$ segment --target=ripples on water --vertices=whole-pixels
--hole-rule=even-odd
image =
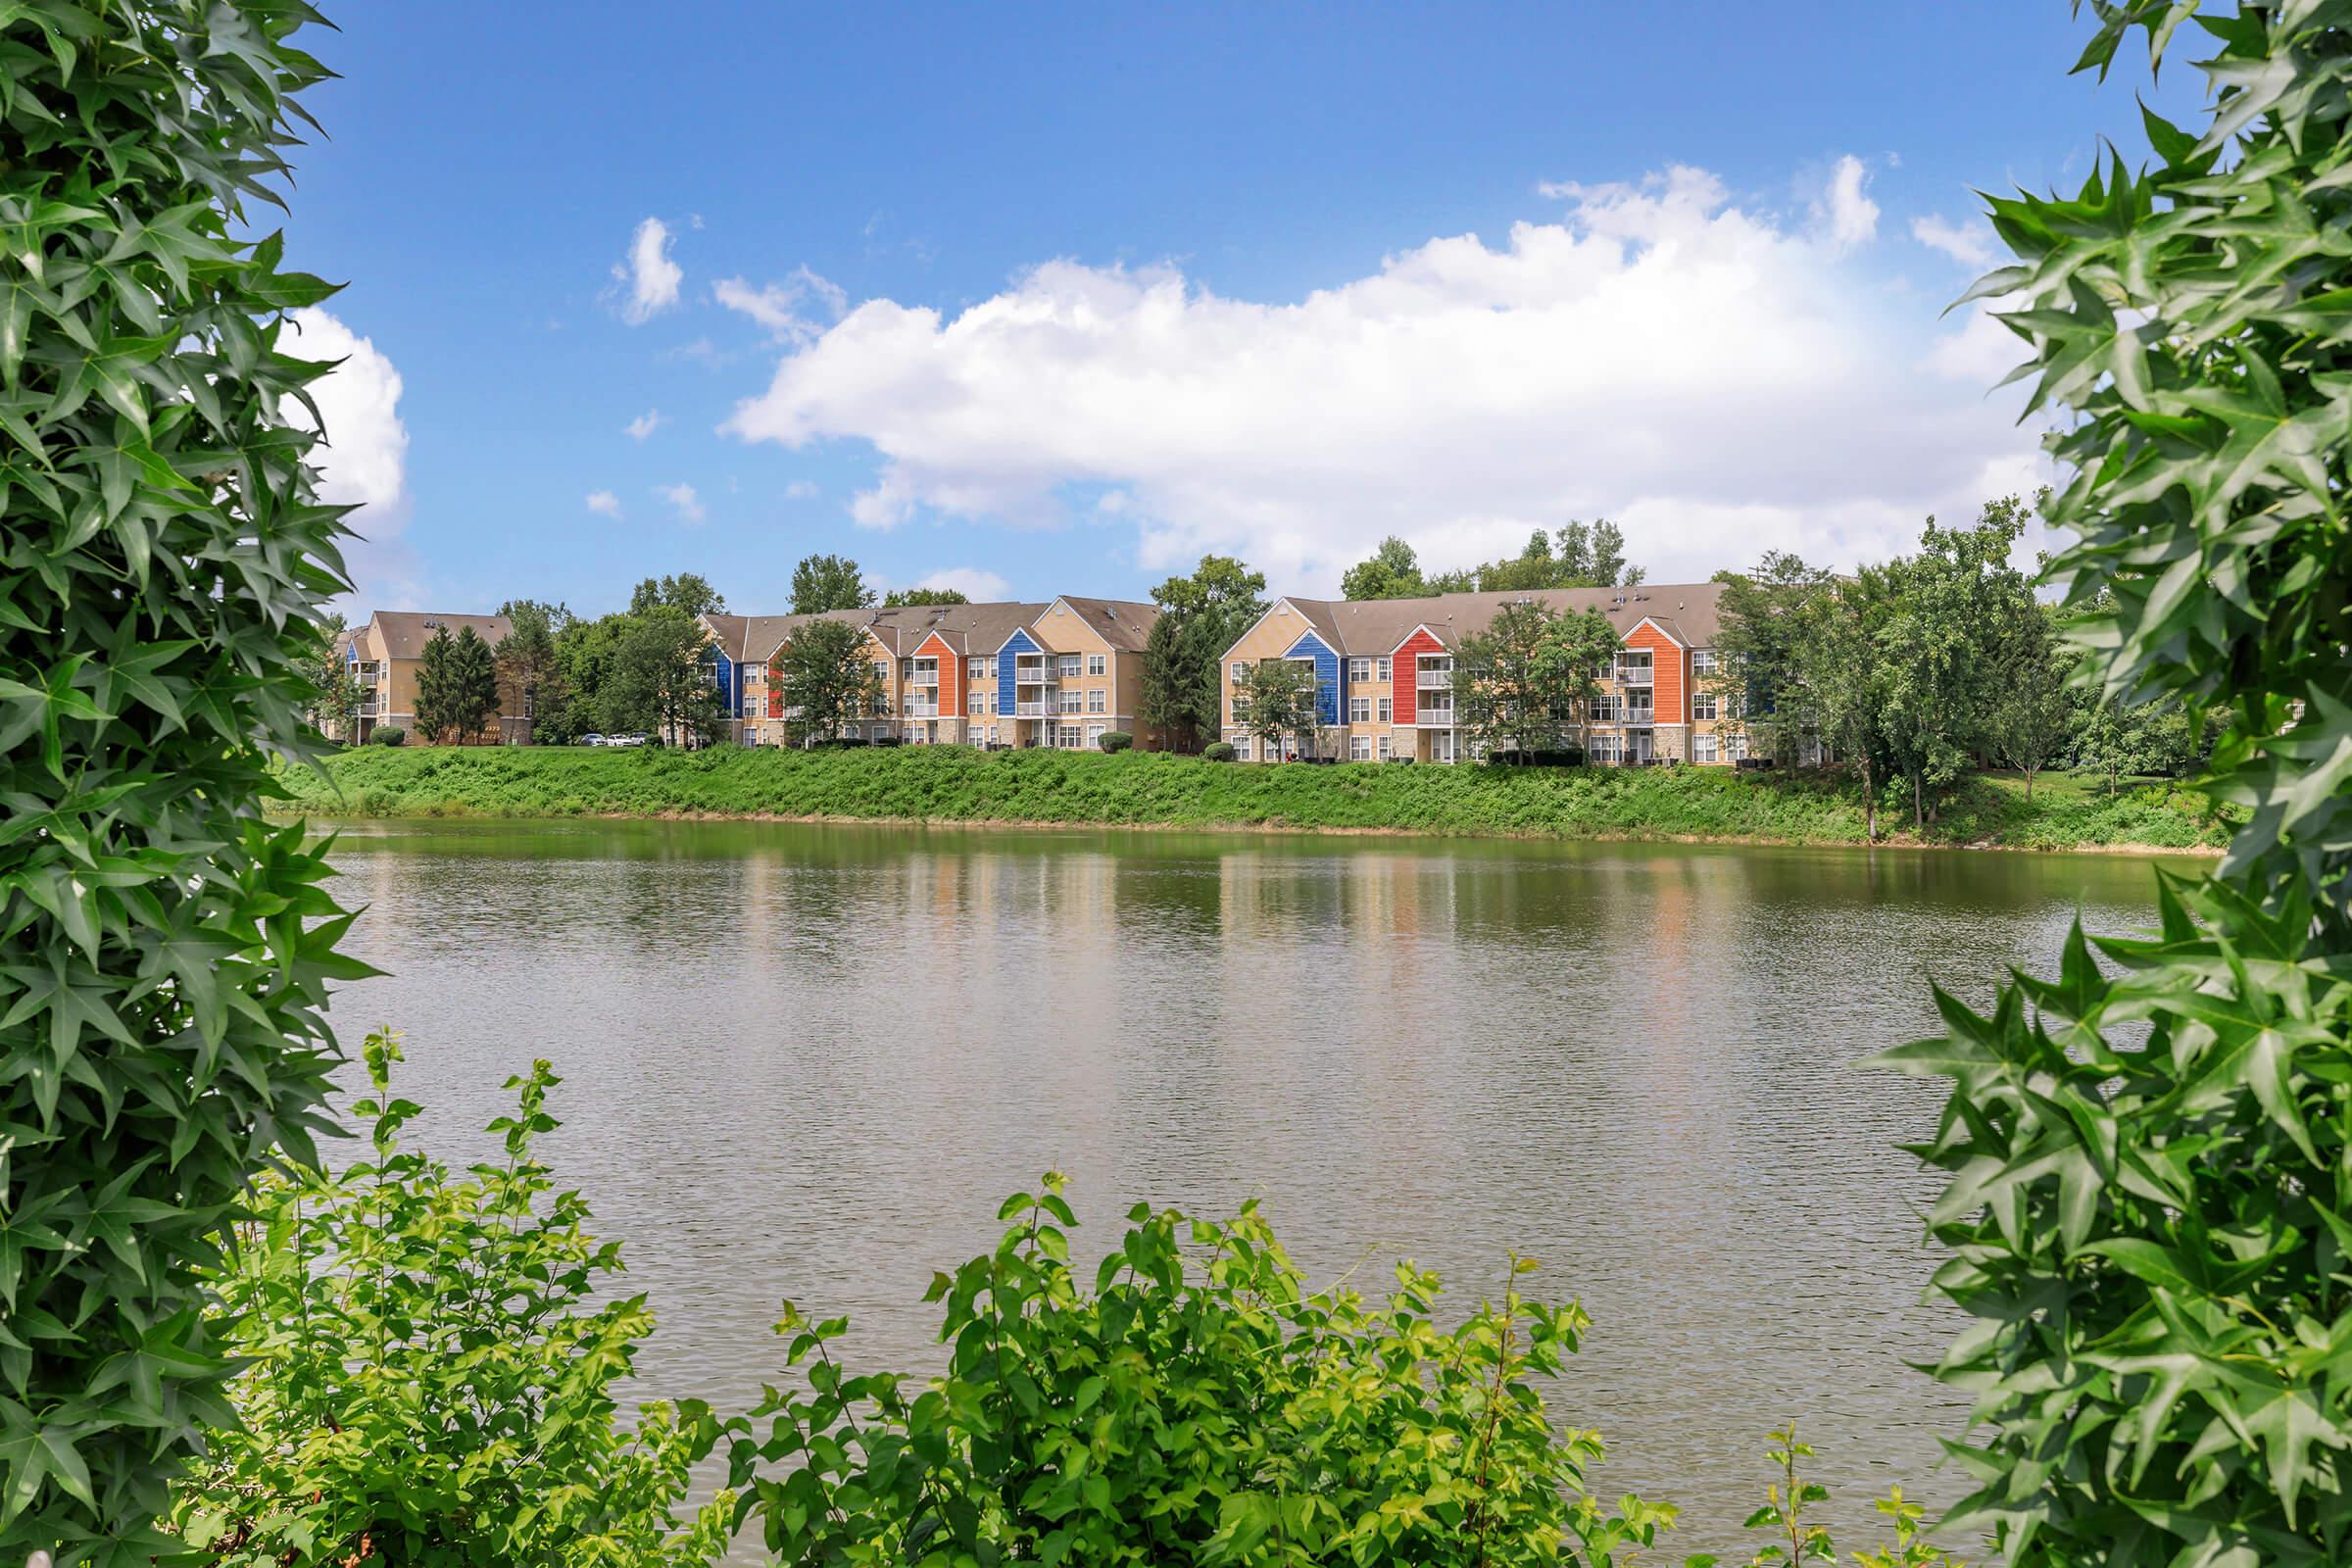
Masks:
[[[1603,1429],[1612,1454],[1597,1484],[1683,1504],[1677,1551],[1728,1548],[1765,1482],[1761,1437],[1793,1415],[1818,1448],[1836,1525],[1858,1531],[1886,1484],[1947,1501],[1959,1478],[1933,1466],[1965,1411],[1904,1363],[1935,1355],[1956,1319],[1930,1304],[1917,1214],[1935,1189],[1893,1146],[1933,1132],[1936,1088],[1850,1068],[1857,1056],[1935,1029],[1928,978],[1979,1000],[2007,964],[2052,964],[2070,918],[2112,932],[2153,921],[2148,865],[2106,858],[1124,835],[1043,835],[715,823],[355,825],[337,850],[360,955],[393,972],[347,991],[335,1012],[347,1039],[382,1020],[408,1035],[403,1093],[430,1107],[418,1136],[471,1158],[508,1076],[544,1054],[564,1074],[547,1153],[617,1239],[662,1323],[640,1367],[647,1392],[741,1408],[781,1363],[768,1328],[779,1297],[855,1318],[852,1356],[904,1369],[934,1365],[936,1311],[918,1300],[932,1273],[991,1245],[998,1200],[1051,1166],[1068,1170],[1094,1250],[1107,1249],[1131,1200],[1219,1212],[1261,1195],[1285,1242],[1319,1284],[1369,1258],[1358,1282],[1378,1286],[1397,1256],[1439,1268],[1465,1297],[1494,1286],[1511,1247],[1543,1260],[1542,1289],[1582,1299],[1596,1325],[1552,1404],[1561,1419]]]

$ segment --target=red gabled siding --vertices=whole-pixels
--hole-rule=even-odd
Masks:
[[[1653,698],[1656,722],[1660,724],[1688,722],[1686,651],[1653,623],[1643,622],[1625,638],[1626,647],[1652,652],[1654,680]]]
[[[964,710],[964,675],[961,659],[951,650],[939,634],[934,633],[916,650],[914,658],[933,657],[938,660],[940,716],[961,716]]]
[[[1441,655],[1447,652],[1446,646],[1426,628],[1421,628],[1397,648],[1392,657],[1392,685],[1394,724],[1417,724],[1417,691],[1418,658],[1423,655]]]

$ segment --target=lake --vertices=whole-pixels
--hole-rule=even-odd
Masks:
[[[1399,1256],[1441,1269],[1465,1305],[1497,1285],[1511,1248],[1543,1260],[1539,1292],[1582,1299],[1595,1326],[1551,1401],[1556,1417],[1608,1437],[1600,1493],[1636,1492],[1684,1506],[1675,1552],[1730,1548],[1767,1480],[1763,1435],[1792,1417],[1819,1450],[1833,1523],[1855,1529],[1888,1482],[1941,1502],[1961,1480],[1935,1460],[1966,1412],[1904,1362],[1934,1357],[1958,1319],[1922,1298],[1934,1265],[1916,1217],[1936,1189],[1894,1146],[1933,1132],[1938,1089],[1852,1067],[1863,1054],[1936,1030],[1929,979],[1980,1003],[2008,964],[2052,965],[2071,918],[2113,932],[2153,923],[2150,862],[2109,857],[601,821],[351,823],[335,854],[345,903],[368,905],[350,946],[391,974],[347,989],[333,1010],[349,1047],[379,1020],[406,1032],[401,1093],[429,1106],[416,1137],[459,1159],[494,1147],[477,1129],[507,1103],[502,1081],[545,1055],[564,1074],[545,1153],[588,1198],[662,1317],[640,1368],[645,1391],[741,1408],[781,1366],[776,1301],[853,1317],[852,1359],[913,1370],[935,1365],[937,1312],[919,1301],[931,1274],[994,1244],[998,1201],[1051,1166],[1071,1174],[1083,1249],[1106,1250],[1134,1200],[1219,1213],[1255,1195],[1312,1279],[1382,1286]]]

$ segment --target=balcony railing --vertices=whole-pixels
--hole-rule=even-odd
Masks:
[[[904,706],[904,716],[923,718],[940,716],[940,707],[936,700],[909,699]]]
[[[1052,716],[1054,711],[1050,706],[1041,702],[1023,702],[1015,704],[1014,714],[1018,717],[1041,717]]]
[[[1417,676],[1416,687],[1420,690],[1451,690],[1453,683],[1453,675],[1450,670],[1439,671],[1422,670]]]
[[[1441,704],[1424,701],[1418,705],[1414,717],[1416,723],[1450,725],[1453,721],[1455,710],[1451,702]]]
[[[1619,666],[1614,675],[1620,685],[1645,687],[1654,685],[1654,665],[1638,666]]]

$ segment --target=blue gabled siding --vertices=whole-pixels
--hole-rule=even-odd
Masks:
[[[740,669],[721,649],[715,649],[714,679],[724,712],[731,717],[741,717]]]
[[[1047,652],[1024,631],[1016,631],[999,650],[997,656],[999,667],[997,708],[999,715],[1009,718],[1017,717],[1015,655],[1024,654],[1043,655]]]
[[[1311,657],[1315,671],[1318,717],[1326,725],[1338,725],[1342,709],[1342,662],[1337,653],[1312,630],[1302,635],[1286,653],[1285,658]]]

